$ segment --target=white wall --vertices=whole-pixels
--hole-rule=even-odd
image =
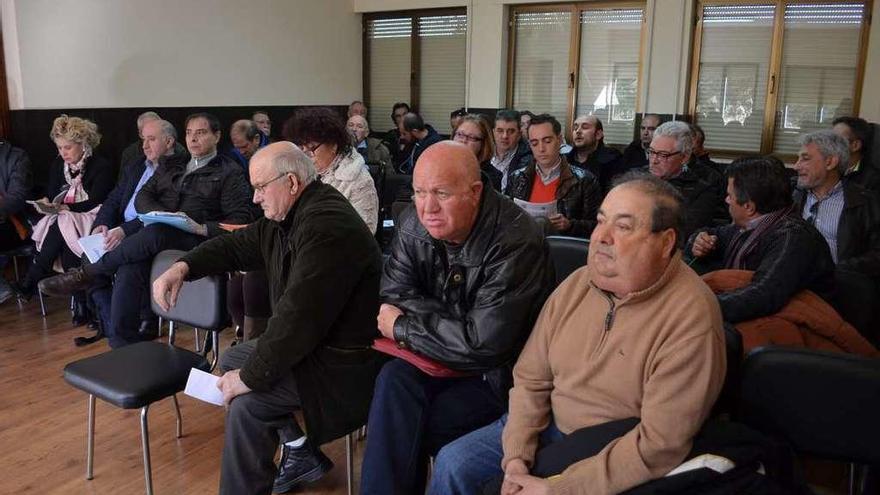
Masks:
[[[3,37],[12,109],[112,107],[346,104],[362,94],[361,45],[361,16],[353,12],[350,0],[18,0],[2,0]]]

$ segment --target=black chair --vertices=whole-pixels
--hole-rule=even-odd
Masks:
[[[850,463],[850,494],[856,493],[856,465],[880,465],[880,422],[877,418],[880,411],[880,360],[845,354],[796,348],[766,347],[757,349],[749,354],[742,366],[739,415],[743,422],[771,436],[781,437],[798,452],[819,458]]]
[[[556,273],[556,283],[559,284],[572,273],[579,268],[586,265],[589,245],[589,241],[585,239],[565,236],[547,236],[547,241],[549,246],[550,254]]]
[[[151,301],[152,310],[159,318],[169,321],[169,343],[174,344],[174,323],[179,323],[192,326],[195,332],[196,352],[208,352],[208,335],[204,336],[206,340],[204,347],[199,346],[200,337],[199,330],[203,329],[210,332],[212,357],[210,369],[212,370],[216,367],[219,355],[219,333],[229,325],[230,319],[226,306],[226,294],[228,278],[226,274],[206,277],[192,282],[185,282],[179,293],[176,305],[167,311],[162,310],[155,301]],[[165,250],[155,256],[151,270],[151,283],[186,253],[178,250]]]
[[[141,409],[140,420],[146,493],[152,495],[152,485],[148,425],[147,417],[149,406],[155,402],[171,396],[177,417],[176,437],[182,437],[182,422],[176,393],[184,389],[192,367],[205,371],[210,368],[203,356],[181,348],[157,342],[141,342],[67,364],[64,369],[64,379],[71,385],[88,393],[87,460],[87,480],[93,479],[95,400],[96,396],[117,407],[125,409]]]

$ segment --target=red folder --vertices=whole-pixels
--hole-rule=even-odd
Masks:
[[[378,338],[374,340],[372,347],[379,352],[399,358],[415,366],[428,375],[433,377],[446,378],[451,378],[469,376],[469,374],[464,372],[454,370],[432,359],[417,354],[409,350],[399,347],[395,341],[387,338]]]

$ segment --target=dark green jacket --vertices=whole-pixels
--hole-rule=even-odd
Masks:
[[[331,186],[314,181],[305,190],[281,223],[262,218],[244,229],[206,241],[181,259],[189,265],[191,279],[236,270],[267,270],[273,314],[255,349],[240,371],[241,380],[254,391],[269,391],[282,374],[292,369],[302,402],[307,432],[319,444],[339,437],[365,424],[376,376],[384,359],[369,347],[378,334],[376,321],[379,305],[379,288],[382,260],[378,246],[363,221],[346,199]]]

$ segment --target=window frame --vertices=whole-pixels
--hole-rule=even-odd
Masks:
[[[775,130],[780,88],[779,80],[783,68],[782,64],[785,24],[785,12],[787,4],[846,4],[854,2],[845,0],[699,0],[694,3],[694,16],[695,28],[693,34],[687,110],[692,122],[700,123],[696,118],[696,112],[700,72],[703,28],[703,7],[709,5],[744,5],[775,4],[774,20],[766,90],[761,142],[759,148],[761,155],[772,154],[786,161],[794,161],[796,155],[774,153]],[[861,99],[866,65],[867,51],[873,4],[873,0],[862,0],[865,6],[860,29],[853,103],[854,116],[859,116]],[[707,149],[720,158],[737,158],[748,152],[741,150],[719,149]]]
[[[420,83],[421,55],[420,18],[425,17],[430,17],[448,15],[465,15],[469,25],[470,21],[466,7],[450,7],[446,8],[388,11],[372,13],[366,13],[362,15],[362,66],[363,100],[367,107],[371,109],[370,94],[371,85],[370,76],[370,63],[371,43],[369,37],[369,22],[376,20],[409,17],[412,23],[412,31],[410,35],[411,50],[410,63],[410,94],[407,102],[413,111],[419,111],[421,91]],[[466,61],[467,54],[463,53],[463,57]],[[390,112],[391,108],[383,110]]]
[[[581,13],[586,10],[598,10],[620,8],[640,8],[642,12],[639,47],[635,109],[637,115],[639,111],[643,86],[644,60],[647,25],[647,1],[631,0],[618,1],[575,2],[517,5],[510,5],[508,16],[508,41],[506,93],[505,103],[507,108],[514,108],[516,41],[516,15],[520,13],[569,12],[571,16],[568,69],[568,85],[566,98],[567,110],[565,116],[554,116],[558,119],[563,118],[562,122],[563,134],[566,138],[575,117],[580,77],[581,43],[582,34]],[[633,125],[635,134],[635,119]]]

